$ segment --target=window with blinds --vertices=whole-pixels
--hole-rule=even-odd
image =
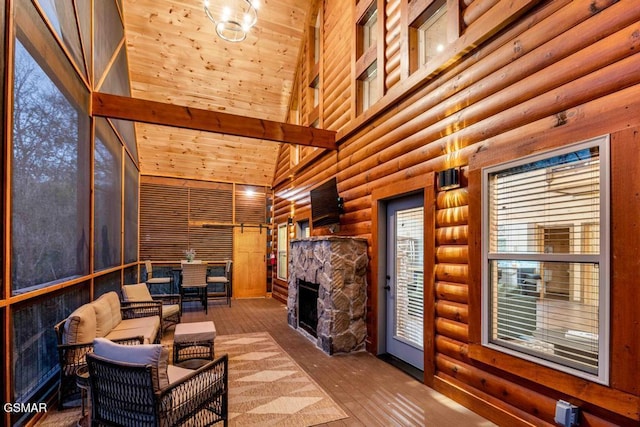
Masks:
[[[489,168],[483,171],[485,248],[484,301],[484,344],[603,383],[607,382],[609,306],[608,289],[608,137],[601,137],[562,149]]]
[[[424,327],[423,323],[424,261],[424,218],[423,207],[415,208],[397,211],[395,229],[395,254],[396,258],[395,277],[396,288],[395,305],[395,331],[394,336],[418,348],[423,349],[423,333]]]

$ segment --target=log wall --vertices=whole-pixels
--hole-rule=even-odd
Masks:
[[[354,117],[339,129],[339,151],[317,155],[301,167],[276,171],[274,221],[281,224],[291,214],[297,220],[309,217],[309,189],[335,176],[346,207],[338,234],[367,238],[374,270],[380,248],[375,246],[377,225],[371,195],[377,189],[454,166],[462,167],[462,188],[436,194],[433,202],[435,211],[433,247],[424,252],[434,254],[431,288],[425,279],[425,307],[434,307],[426,324],[425,341],[433,340],[433,353],[425,355],[425,382],[501,425],[552,425],[557,399],[569,400],[582,408],[580,426],[637,425],[640,421],[640,347],[637,329],[640,317],[633,305],[638,298],[633,273],[640,267],[634,241],[624,236],[637,235],[637,216],[624,206],[637,207],[640,181],[633,179],[639,172],[638,136],[640,100],[640,3],[610,0],[578,1],[561,0],[533,2],[525,12],[509,16],[496,31],[495,11],[506,10],[506,2],[497,0],[460,0],[459,7],[462,31],[459,41],[469,34],[490,33],[480,44],[420,81],[414,76],[396,75],[395,63],[404,61],[402,44],[395,59],[395,34],[404,19],[396,19],[394,13],[408,10],[406,2],[386,1],[385,33],[384,80],[390,93],[364,117]],[[480,302],[481,254],[479,165],[505,160],[507,154],[520,156],[604,134],[612,134],[612,218],[613,228],[612,323],[611,382],[607,387],[485,349],[480,340],[481,306]],[[371,270],[368,277],[368,351],[378,353],[378,271]],[[336,61],[332,53],[352,47],[349,30],[340,37],[325,38],[324,62]],[[274,297],[286,301],[286,285],[274,279]],[[324,88],[345,85],[345,81],[331,81],[325,73]],[[337,99],[324,99],[324,104],[338,109]],[[327,229],[312,229],[312,235],[328,233]],[[344,97],[345,107],[353,108],[351,100]]]

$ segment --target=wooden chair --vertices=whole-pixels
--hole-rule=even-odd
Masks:
[[[180,286],[180,302],[181,306],[187,301],[197,300],[201,302],[204,307],[206,313],[208,314],[207,292],[207,264],[199,263],[186,263],[182,265],[182,280]]]
[[[206,280],[208,285],[212,285],[212,287],[215,287],[215,290],[208,290],[207,294],[208,298],[222,298],[226,299],[227,305],[231,306],[231,300],[232,292],[231,283],[232,261],[228,259],[225,264],[225,269],[224,276],[207,276]]]
[[[147,302],[156,301],[160,303],[162,323],[161,326],[161,336],[163,335],[167,327],[171,325],[175,325],[179,323],[181,319],[181,308],[179,296],[169,295],[158,295],[152,296],[145,282],[140,284],[123,285],[122,290],[122,297],[125,302]]]
[[[87,354],[91,399],[91,426],[176,426],[180,425],[207,426],[222,421],[225,427],[228,425],[228,358],[226,354],[205,364],[196,370],[187,369],[168,364],[168,352],[159,345],[144,345],[126,348],[96,339],[95,344],[95,353]]]

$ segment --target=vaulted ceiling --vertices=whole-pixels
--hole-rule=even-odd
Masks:
[[[213,23],[205,16],[202,0],[122,0],[132,97],[137,98],[285,123],[305,24],[311,1],[295,0],[260,0],[257,23],[244,42],[230,43],[216,36]],[[141,174],[263,185],[271,185],[275,170],[279,143],[209,132],[140,123],[136,124]]]

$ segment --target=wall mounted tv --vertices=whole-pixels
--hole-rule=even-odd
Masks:
[[[336,178],[327,181],[310,191],[311,204],[312,222],[314,228],[338,224],[340,222],[339,217],[343,212],[343,199],[338,195]]]

